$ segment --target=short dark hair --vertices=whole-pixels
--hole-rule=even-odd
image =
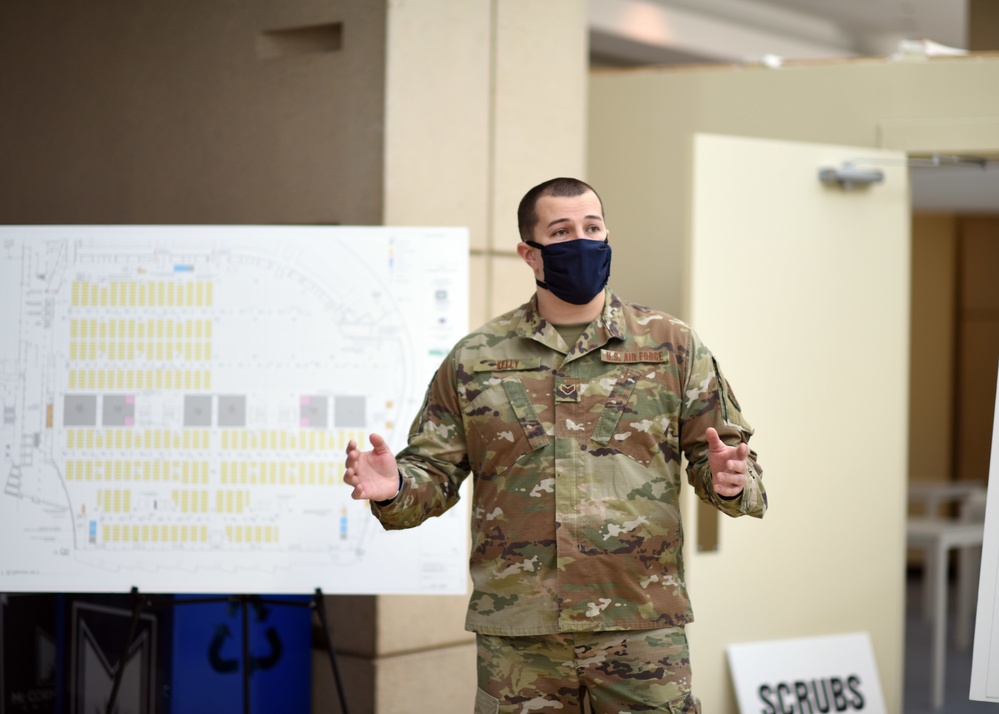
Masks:
[[[521,200],[518,209],[518,225],[521,241],[533,240],[533,232],[538,220],[536,209],[537,201],[544,196],[573,197],[581,195],[589,191],[593,192],[597,197],[603,214],[603,205],[599,195],[590,185],[578,179],[563,177],[559,177],[544,182],[530,189]]]

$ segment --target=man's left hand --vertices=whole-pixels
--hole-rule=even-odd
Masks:
[[[745,443],[741,443],[737,446],[728,446],[720,438],[716,430],[709,427],[706,431],[708,446],[708,460],[713,478],[713,486],[716,493],[727,498],[732,498],[739,495],[744,488],[747,479],[749,446]]]

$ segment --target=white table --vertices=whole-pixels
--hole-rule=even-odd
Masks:
[[[940,514],[940,505],[955,503],[958,505],[958,518],[966,520],[967,504],[977,499],[984,503],[986,488],[984,481],[972,480],[962,481],[942,481],[910,482],[908,489],[908,498],[910,502],[920,504],[924,507],[921,515],[928,517],[948,517],[950,513]],[[966,614],[966,618],[958,618],[957,643],[960,649],[966,649],[970,646],[972,635],[972,621],[968,608],[974,608],[974,593],[962,590],[968,597],[962,598],[958,604],[958,612]],[[959,557],[958,578],[977,578],[979,554],[962,551]],[[931,579],[925,577],[923,603],[922,603],[925,618],[931,619],[935,611],[934,596]],[[970,519],[984,521],[984,509],[979,516],[972,515]]]
[[[929,517],[910,517],[907,522],[907,546],[914,548],[920,548],[926,551],[926,575],[933,602],[932,625],[931,700],[934,708],[939,710],[943,706],[945,670],[947,610],[947,567],[949,550],[956,549],[966,555],[982,546],[984,535],[984,523],[961,522],[952,519]],[[969,570],[963,562],[959,568],[959,603],[972,602],[972,593],[965,591],[975,586],[963,573]],[[962,605],[958,618],[958,628],[970,627],[970,623],[963,621],[971,618],[971,609]]]
[[[908,499],[913,502],[922,502],[924,506],[924,515],[931,517],[939,516],[939,508],[942,503],[955,502],[961,502],[974,495],[985,492],[986,486],[984,482],[968,480],[966,481],[927,482],[910,482],[908,489]]]

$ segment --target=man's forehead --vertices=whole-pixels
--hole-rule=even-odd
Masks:
[[[569,213],[577,214],[581,211],[585,211],[585,217],[602,219],[602,208],[599,199],[593,191],[588,191],[575,196],[559,196],[547,194],[539,198],[537,202],[537,212],[546,214],[550,218],[555,214],[560,214],[567,218]]]

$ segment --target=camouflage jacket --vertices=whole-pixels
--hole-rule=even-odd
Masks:
[[[678,501],[682,453],[687,457],[687,477],[699,496],[729,515],[763,516],[767,502],[755,453],[750,452],[750,475],[742,495],[728,501],[714,493],[707,460],[706,427],[714,426],[729,445],[748,440],[752,432],[712,355],[687,325],[667,314],[624,302],[608,289],[603,312],[570,347],[538,313],[536,299],[496,319],[462,339],[443,362],[428,389],[424,406],[411,427],[408,446],[397,456],[404,486],[390,503],[371,507],[386,529],[410,528],[456,504],[460,482],[474,472],[470,568],[473,586],[466,622],[468,630],[497,635],[528,635],[570,631],[644,629],[681,625],[692,620],[681,556],[683,538]]]

